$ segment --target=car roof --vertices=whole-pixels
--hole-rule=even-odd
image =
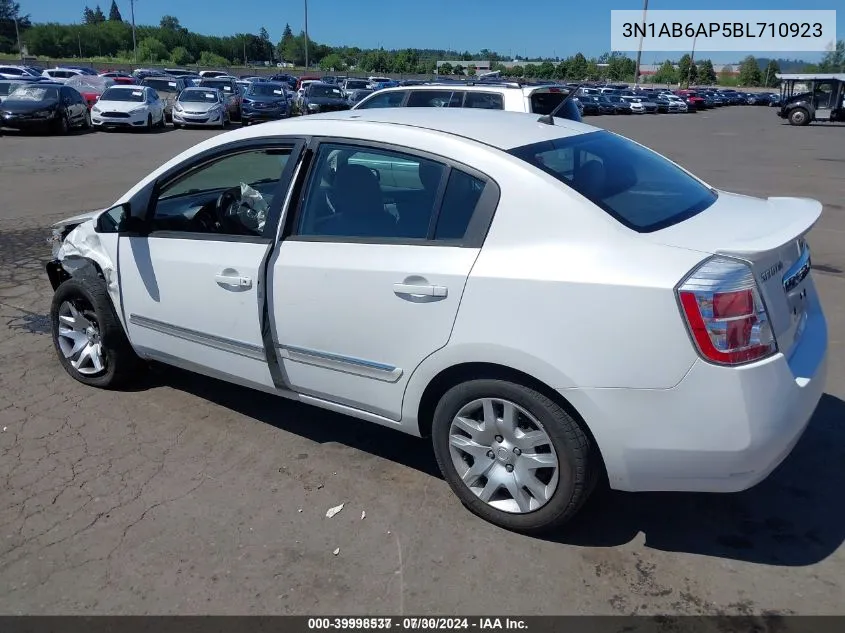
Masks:
[[[351,126],[359,123],[406,126],[454,135],[504,150],[540,142],[599,131],[596,127],[566,119],[555,118],[555,126],[538,122],[539,115],[495,110],[447,108],[380,108],[368,110],[355,110],[318,114],[279,121],[269,122],[255,128],[246,128],[229,134],[246,137],[291,134],[326,135],[325,124],[332,121]]]

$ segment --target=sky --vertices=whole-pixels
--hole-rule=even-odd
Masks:
[[[307,0],[309,37],[320,44],[357,46],[363,48],[428,48],[479,51],[486,48],[507,56],[567,57],[580,51],[588,57],[600,55],[610,49],[610,10],[615,9],[642,9],[642,0],[533,0],[525,4],[502,0]],[[163,14],[175,15],[182,25],[193,31],[209,35],[227,35],[239,32],[257,33],[262,26],[266,27],[274,43],[279,40],[287,22],[296,33],[304,28],[304,0],[166,0],[135,0],[135,24],[157,24]],[[694,9],[794,9],[841,9],[837,14],[837,37],[845,39],[845,9],[839,0],[705,0],[695,4],[682,0],[649,0],[649,10]],[[29,14],[34,22],[77,22],[81,20],[86,0],[19,0],[23,14]],[[732,63],[755,51],[742,52],[714,52],[703,54],[717,63]],[[643,64],[678,58],[682,53],[643,52]],[[817,61],[819,53],[760,53],[756,56],[792,58]],[[130,0],[117,0],[118,6],[127,21],[130,15]],[[98,3],[107,15],[112,0],[87,0],[92,9]]]

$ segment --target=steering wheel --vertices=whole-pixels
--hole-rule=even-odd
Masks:
[[[242,227],[238,219],[238,211],[241,201],[241,189],[239,185],[226,190],[218,197],[215,207],[216,223],[220,230],[229,233],[242,233]]]

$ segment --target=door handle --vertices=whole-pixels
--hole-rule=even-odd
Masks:
[[[400,283],[393,284],[393,292],[398,295],[411,295],[437,297],[443,298],[447,296],[447,288],[442,286],[428,285],[421,285]]]
[[[230,275],[226,275],[222,273],[218,273],[215,277],[215,281],[219,284],[225,286],[244,288],[250,288],[252,284],[252,280],[248,277]]]

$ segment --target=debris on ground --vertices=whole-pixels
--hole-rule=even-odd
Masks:
[[[317,490],[322,489],[324,487],[322,483],[321,483],[317,485]]]
[[[361,516],[361,520],[364,520],[366,517],[366,511],[362,511]]]
[[[333,555],[338,556],[340,552],[340,548],[336,548],[333,552]]]
[[[345,504],[341,503],[340,505],[330,508],[326,513],[326,518],[331,518],[340,512],[343,508]]]
[[[298,513],[302,513],[303,511],[303,510],[301,507],[299,510],[298,508]]]

